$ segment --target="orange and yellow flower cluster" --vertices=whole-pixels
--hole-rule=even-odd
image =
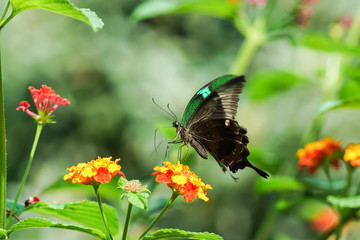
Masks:
[[[154,167],[155,172],[152,174],[156,176],[156,182],[163,182],[167,184],[171,188],[176,191],[180,194],[183,195],[186,202],[189,202],[193,200],[197,197],[205,201],[209,201],[205,191],[207,189],[213,189],[210,185],[203,183],[201,180],[194,172],[190,171],[188,166],[182,165],[179,161],[175,164],[171,164],[168,160],[163,166],[158,166]]]
[[[65,105],[70,104],[70,101],[62,97],[54,92],[51,87],[45,86],[47,85],[43,85],[39,90],[32,86],[29,87],[30,92],[31,92],[34,103],[39,113],[37,114],[29,110],[30,104],[26,101],[22,101],[19,107],[15,110],[21,110],[29,115],[34,118],[41,123],[49,122],[49,115],[53,113],[60,105]]]
[[[121,166],[116,163],[121,159],[117,159],[114,161],[111,160],[111,157],[105,158],[98,157],[98,160],[93,160],[87,163],[80,163],[76,166],[73,166],[67,169],[71,172],[64,176],[64,180],[67,181],[71,179],[73,184],[80,183],[85,185],[101,183],[109,183],[112,178],[117,174],[122,175],[125,179],[125,175],[120,171]]]
[[[344,160],[346,161],[350,161],[350,164],[353,166],[359,166],[360,168],[360,144],[354,145],[356,144],[349,144],[346,150],[345,151],[344,156]]]
[[[306,144],[304,148],[297,151],[296,155],[299,160],[298,166],[301,171],[304,167],[308,169],[309,173],[314,173],[324,160],[329,157],[331,158],[330,162],[333,167],[338,168],[340,164],[340,160],[337,156],[333,156],[335,152],[341,152],[342,150],[341,143],[338,141],[330,137],[328,137],[317,141]]]

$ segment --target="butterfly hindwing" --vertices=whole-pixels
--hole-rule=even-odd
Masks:
[[[240,126],[235,120],[229,119],[208,119],[199,121],[192,125],[189,129],[191,136],[201,143],[220,165],[220,161],[233,172],[234,172],[247,166],[249,151],[247,145],[249,141],[246,135],[246,129]]]

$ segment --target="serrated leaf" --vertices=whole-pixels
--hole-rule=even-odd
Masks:
[[[360,208],[360,196],[346,197],[328,196],[327,199],[328,202],[335,206],[337,206],[343,208]]]
[[[57,203],[51,204],[43,202],[38,202],[27,207],[24,211],[28,211],[40,214],[47,216],[50,216],[67,221],[77,222],[87,227],[99,229],[104,232],[107,232],[103,222],[97,202],[87,201],[81,201],[79,202]],[[118,216],[116,210],[112,207],[103,203],[103,207],[110,230],[113,235],[117,235],[119,231],[118,220]]]
[[[186,238],[187,239],[194,239],[215,240],[222,240],[223,238],[217,234],[205,232],[200,233],[196,232],[190,232],[177,229],[163,229],[155,232],[149,236],[146,236],[142,239],[145,240],[166,239],[174,239],[178,238],[182,239]]]
[[[320,51],[332,52],[336,52],[360,56],[360,48],[356,47],[350,47],[346,45],[341,42],[336,41],[329,37],[324,35],[312,33],[307,35],[302,39],[301,43],[305,46],[312,49]]]
[[[285,91],[289,89],[295,85],[299,83],[304,83],[305,79],[293,73],[285,71],[271,70],[262,71],[255,74],[249,79],[246,86],[247,92],[252,99],[258,100],[265,99]]]
[[[256,183],[255,187],[256,191],[262,194],[270,192],[278,191],[282,192],[287,191],[297,191],[302,190],[306,187],[300,182],[291,177],[283,176],[270,176],[272,177],[267,180],[265,180],[259,179]]]
[[[5,231],[7,236],[11,235],[14,232],[20,230],[31,228],[57,228],[61,229],[74,230],[86,233],[98,238],[99,239],[106,239],[106,235],[100,230],[95,228],[89,228],[71,224],[67,224],[55,222],[46,219],[40,218],[28,218],[26,219],[21,221],[12,226],[8,231]],[[0,237],[4,237],[4,231],[0,231]]]
[[[101,19],[95,13],[88,9],[82,8],[77,8],[71,3],[67,0],[25,0],[27,1],[21,0],[10,0],[13,11],[10,17],[13,17],[23,11],[30,9],[43,9],[64,15],[84,22],[91,26],[94,31],[101,29],[104,25]]]
[[[318,111],[317,115],[323,114],[332,110],[339,109],[360,109],[360,98],[356,98],[352,99],[342,100],[337,100],[329,101],[322,103]]]
[[[149,1],[145,1],[141,4],[136,7],[131,16],[131,19],[138,21],[150,18],[166,15],[185,14],[190,13],[197,14],[201,14],[223,18],[230,18],[236,15],[237,6],[236,4],[232,4],[227,1],[221,0],[185,0],[181,1],[167,0],[153,0]]]

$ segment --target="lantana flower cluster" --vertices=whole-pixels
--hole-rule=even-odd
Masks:
[[[63,177],[65,181],[72,180],[72,184],[79,183],[86,185],[102,183],[109,183],[110,181],[115,175],[120,174],[125,178],[125,176],[120,170],[121,166],[116,163],[121,159],[116,159],[115,161],[111,161],[112,157],[103,158],[99,157],[97,160],[93,160],[87,163],[80,163],[76,166],[73,166],[67,169],[71,172],[67,174]]]
[[[37,109],[38,114],[35,113],[29,110],[30,104],[26,101],[20,102],[20,106],[15,110],[21,110],[26,113],[40,123],[43,124],[52,122],[51,119],[52,118],[51,114],[61,105],[65,105],[70,104],[70,101],[62,97],[54,92],[51,87],[45,86],[47,85],[43,85],[39,90],[32,86],[29,87],[35,106]]]
[[[323,164],[326,159],[328,159],[331,166],[335,168],[339,168],[341,161],[341,155],[344,161],[350,162],[351,166],[355,167],[356,166],[360,167],[360,144],[349,144],[344,151],[340,141],[338,141],[330,137],[326,137],[326,138],[313,142],[306,144],[304,148],[298,150],[296,154],[297,158],[299,159],[298,164],[299,170],[302,170],[303,168],[307,168],[308,172],[312,174],[316,172],[319,167]]]
[[[189,202],[193,200],[197,197],[205,201],[208,201],[205,190],[213,188],[208,184],[203,183],[201,180],[194,172],[190,171],[188,166],[182,164],[178,161],[176,164],[172,164],[168,161],[166,161],[163,166],[158,166],[154,167],[155,172],[152,174],[156,176],[156,182],[163,182],[167,184],[171,188],[175,191],[184,196],[185,201]]]

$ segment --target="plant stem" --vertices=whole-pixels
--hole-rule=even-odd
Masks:
[[[139,240],[143,238],[151,229],[157,222],[162,216],[165,212],[170,206],[179,195],[179,193],[175,191],[173,191],[173,193],[170,199],[163,209],[161,211],[159,214],[151,223],[141,235],[138,239]]]
[[[237,75],[243,74],[248,67],[258,47],[266,41],[265,26],[265,21],[262,19],[257,19],[253,26],[248,26],[245,30],[237,26],[240,32],[247,31],[244,34],[245,38],[243,43],[240,48],[233,65],[230,70],[230,73],[235,74],[239,74]]]
[[[127,236],[128,229],[131,215],[133,204],[132,204],[129,202],[126,218],[125,222],[124,227],[123,233],[122,240],[125,240]]]
[[[352,177],[354,168],[349,164],[351,163],[346,162],[347,176],[347,183],[346,187],[344,191],[344,196],[349,196],[350,192],[350,188],[352,183]]]
[[[2,22],[5,17],[8,10],[10,6],[10,1],[8,1],[3,13],[0,19],[0,24]]]
[[[0,228],[4,228],[5,222],[5,215],[6,193],[6,187],[7,173],[6,152],[6,144],[5,123],[4,98],[3,83],[3,81],[1,69],[1,51],[0,54],[0,215],[1,213],[0,220]]]
[[[29,172],[32,162],[35,152],[39,139],[42,129],[44,125],[42,124],[37,124],[37,127],[30,155],[27,166],[18,190],[16,197],[15,197],[13,205],[10,211],[9,217],[6,222],[5,224],[5,228],[7,228],[9,224],[17,204],[19,198],[28,176]]]
[[[106,218],[106,217],[103,210],[101,198],[99,190],[99,186],[101,186],[98,184],[94,184],[93,186],[96,196],[100,211],[102,217],[106,230],[108,233],[110,239],[113,240],[113,238],[112,236],[109,228],[108,225]]]

